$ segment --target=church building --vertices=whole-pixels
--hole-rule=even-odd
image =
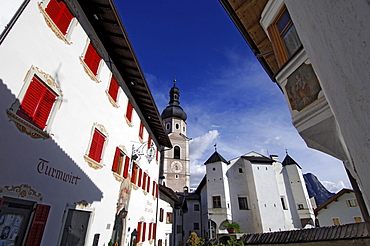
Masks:
[[[164,183],[173,190],[181,193],[185,187],[189,187],[190,183],[190,170],[189,147],[189,139],[186,135],[186,131],[187,123],[186,124],[187,115],[181,107],[179,98],[180,96],[180,91],[176,86],[176,80],[174,80],[174,84],[169,93],[170,97],[169,105],[164,109],[161,115],[164,126],[173,147],[172,149],[162,149],[163,165],[163,171]]]

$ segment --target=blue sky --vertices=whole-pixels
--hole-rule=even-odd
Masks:
[[[173,86],[173,79],[176,75],[177,86],[180,90],[180,102],[187,115],[187,136],[193,139],[190,143],[191,173],[191,187],[196,187],[205,172],[204,163],[214,151],[213,145],[217,142],[217,151],[227,160],[240,156],[251,151],[255,151],[265,155],[276,154],[283,160],[287,149],[290,156],[299,163],[304,173],[313,172],[329,190],[335,192],[344,187],[350,187],[343,165],[340,161],[318,151],[308,148],[291,123],[291,117],[284,96],[278,87],[270,80],[219,2],[214,0],[160,0],[156,1],[140,0],[116,0],[117,7],[140,64],[160,112],[169,104],[169,89]]]

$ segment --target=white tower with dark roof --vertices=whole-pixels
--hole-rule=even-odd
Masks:
[[[161,115],[165,129],[171,141],[173,148],[169,150],[162,150],[163,162],[163,171],[164,181],[166,185],[176,191],[182,192],[185,186],[189,187],[190,183],[190,171],[189,148],[189,138],[186,137],[186,122],[187,116],[183,109],[179,106],[180,104],[179,98],[180,94],[180,90],[176,86],[176,80],[174,80],[174,84],[170,91],[170,101],[168,106],[163,111]]]

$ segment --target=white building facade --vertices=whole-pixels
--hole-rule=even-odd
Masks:
[[[296,229],[313,227],[315,218],[302,175],[301,169],[288,154],[281,164],[276,155],[269,158],[255,152],[251,152],[228,162],[216,151],[205,163],[207,172],[196,192],[201,195],[201,203],[207,202],[204,204],[200,204],[202,211],[199,216],[202,220],[202,236],[211,238],[221,238],[229,235],[224,225],[228,222],[237,222],[240,226],[240,233],[256,233],[291,230]]]
[[[327,226],[339,225],[364,222],[364,220],[359,207],[358,202],[356,198],[353,190],[347,189],[343,189],[330,198],[316,209],[315,208],[315,212],[318,223],[320,227]]]
[[[130,246],[133,242],[151,246],[156,241],[159,163],[159,151],[163,146],[171,148],[171,144],[163,128],[161,119],[115,6],[112,1],[86,1],[26,0],[22,1],[8,1],[14,11],[6,28],[1,34],[0,55],[1,72],[0,77],[0,123],[3,128],[0,134],[0,164],[0,221],[1,245],[106,245],[110,242]]]

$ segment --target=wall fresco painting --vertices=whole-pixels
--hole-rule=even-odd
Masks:
[[[285,87],[286,92],[291,106],[292,110],[296,110],[300,111],[304,108],[309,105],[317,99],[318,95],[321,90],[321,87],[318,80],[316,75],[311,65],[312,64],[303,64],[288,77],[288,81]]]

